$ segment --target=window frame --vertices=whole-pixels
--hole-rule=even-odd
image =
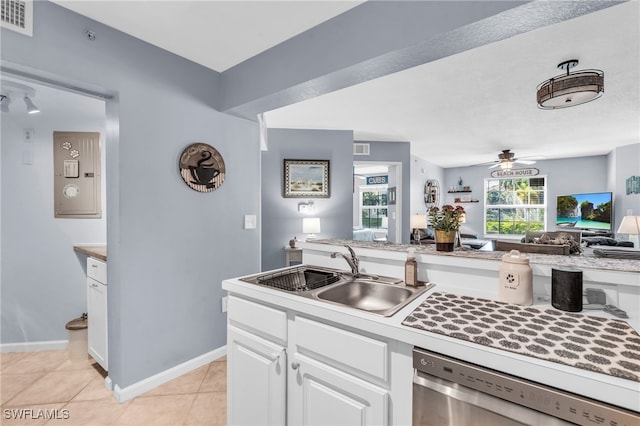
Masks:
[[[511,177],[492,177],[484,178],[483,185],[484,198],[483,199],[483,232],[484,238],[502,238],[513,239],[522,237],[522,234],[490,233],[487,232],[487,213],[489,209],[543,209],[543,220],[542,218],[543,227],[542,231],[546,233],[547,229],[548,207],[549,181],[547,175],[537,175],[535,176]],[[488,204],[488,185],[489,181],[494,181],[513,180],[518,181],[518,180],[528,179],[529,183],[533,179],[544,179],[543,194],[544,203],[540,204]],[[527,230],[529,230],[530,220],[527,224]]]
[[[389,208],[388,199],[388,185],[361,185],[359,193],[358,212],[358,223],[360,227],[364,229],[362,214],[365,207],[368,210],[375,208],[378,209],[384,209],[387,213],[386,217],[388,217]],[[383,191],[387,192],[387,205],[367,206],[363,206],[363,192],[381,192]],[[366,227],[372,229],[385,229],[381,227],[376,228]]]

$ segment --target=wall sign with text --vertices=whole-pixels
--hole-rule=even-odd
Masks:
[[[539,174],[539,170],[536,168],[526,168],[522,169],[500,170],[495,170],[491,172],[491,177],[497,178],[512,177],[522,177],[535,176]]]
[[[375,185],[388,184],[388,176],[386,175],[382,175],[378,176],[368,176],[366,179],[367,185]]]

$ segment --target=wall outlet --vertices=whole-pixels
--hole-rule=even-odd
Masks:
[[[34,138],[34,129],[30,128],[26,129],[24,129],[24,143],[32,143]]]
[[[221,309],[223,313],[226,312],[227,312],[227,306],[228,298],[227,296],[223,296],[221,300]]]

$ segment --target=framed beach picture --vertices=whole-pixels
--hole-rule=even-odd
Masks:
[[[329,176],[330,160],[302,160],[284,159],[284,198],[330,198]]]

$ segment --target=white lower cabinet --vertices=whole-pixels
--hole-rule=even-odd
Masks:
[[[293,357],[292,364],[295,369],[291,373],[289,384],[290,403],[289,408],[289,425],[388,425],[388,392],[384,389],[357,378],[306,356],[296,353]]]
[[[286,390],[287,364],[285,348],[248,332],[230,325],[228,329],[228,344],[227,348],[228,360],[228,384],[227,388],[228,396],[228,425],[284,425],[286,421]]]
[[[355,425],[390,425],[389,360],[388,343],[373,336],[365,336],[310,318],[298,316],[298,312],[287,312],[230,294],[228,309],[227,373],[228,377],[228,425]]]
[[[88,342],[88,352],[90,356],[94,358],[105,371],[108,371],[108,357],[107,310],[106,263],[92,258],[88,258],[87,265],[87,303],[88,325],[87,336]]]

